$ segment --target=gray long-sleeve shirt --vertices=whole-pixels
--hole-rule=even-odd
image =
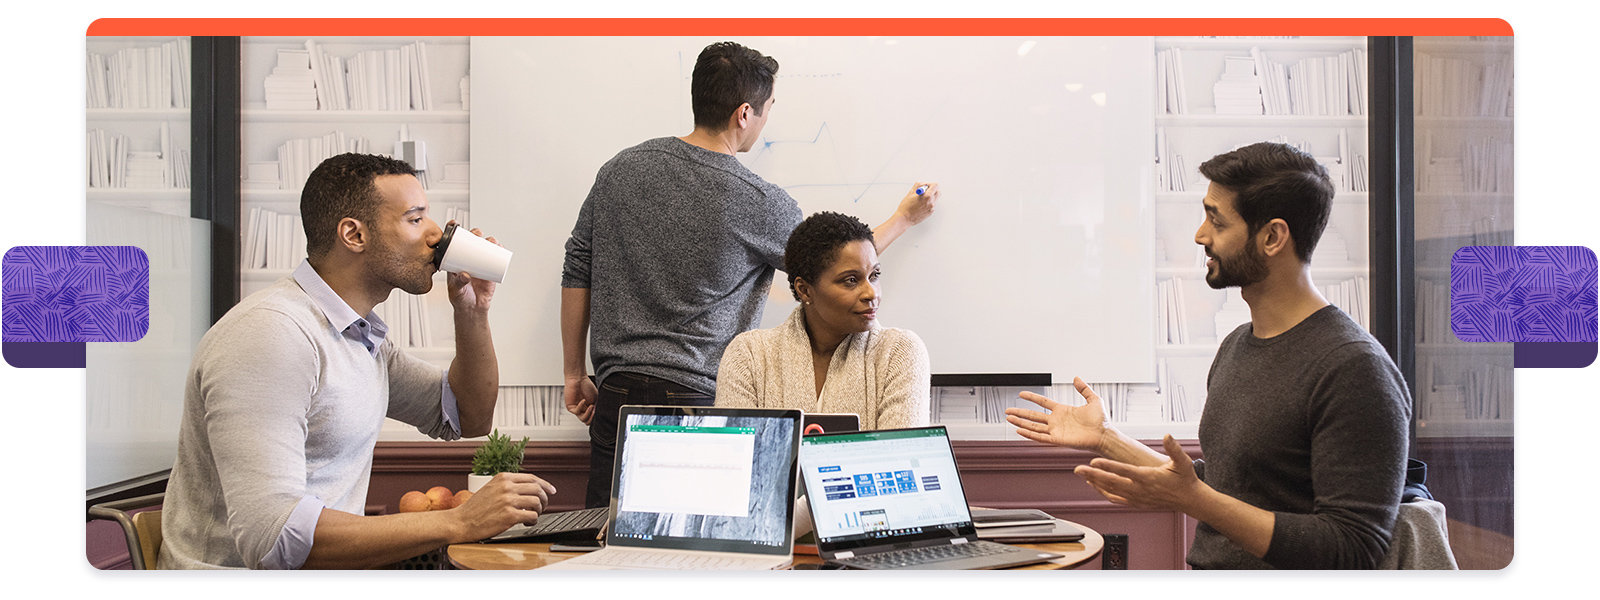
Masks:
[[[673,137],[651,139],[620,152],[600,169],[567,243],[562,278],[563,288],[589,288],[591,296],[590,353],[598,381],[617,371],[631,371],[663,378],[709,394],[714,393],[716,372],[723,351],[735,335],[757,327],[775,269],[781,268],[785,243],[803,215],[789,194],[745,168],[735,157],[700,148]]]
[[[443,369],[403,353],[384,337],[387,328],[380,319],[358,317],[304,261],[294,275],[242,300],[208,331],[197,348],[187,381],[177,457],[165,495],[160,568],[297,568],[307,559],[317,518],[323,508],[363,515],[375,444],[385,416],[411,424],[432,437],[452,440],[461,437],[453,398]]]
[[[1235,330],[1222,342],[1209,374],[1207,399],[1198,435],[1206,458],[1195,465],[1203,481],[1220,492],[1275,514],[1275,526],[1265,559],[1257,559],[1204,523],[1199,524],[1187,561],[1197,568],[1263,569],[1268,568],[1327,569],[1374,568],[1387,551],[1403,487],[1408,448],[1409,396],[1401,375],[1378,342],[1336,307],[1329,305],[1272,339],[1255,338],[1248,322]]]

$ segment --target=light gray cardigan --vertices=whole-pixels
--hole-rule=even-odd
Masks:
[[[809,337],[805,329],[803,310],[798,306],[780,327],[748,331],[734,338],[723,354],[717,378],[716,406],[800,409],[809,413],[854,413],[860,416],[862,430],[925,426],[929,423],[930,369],[927,351],[920,337],[906,329],[874,327],[869,331],[847,336],[834,352],[820,398],[816,389]]]

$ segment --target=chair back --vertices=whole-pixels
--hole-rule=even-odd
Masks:
[[[1447,524],[1444,504],[1430,499],[1418,498],[1408,502],[1401,502],[1388,553],[1379,563],[1379,569],[1399,569],[1454,570],[1459,568],[1449,544]]]
[[[164,492],[150,495],[99,504],[89,507],[88,518],[115,521],[121,526],[128,546],[131,566],[136,570],[155,569],[162,541],[160,509],[131,513],[135,509],[161,505],[164,498]]]

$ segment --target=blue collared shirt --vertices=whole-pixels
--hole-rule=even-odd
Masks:
[[[307,261],[303,261],[293,272],[294,279],[326,317],[328,322],[340,335],[360,343],[376,358],[388,331],[388,325],[371,312],[365,317],[360,316],[339,296],[327,284]],[[303,566],[312,546],[314,531],[325,503],[316,497],[307,495],[303,497],[292,511],[272,549],[262,560],[262,567],[278,569],[294,569]],[[460,436],[459,413],[456,399],[450,387],[447,368],[442,376],[441,393],[441,404],[445,422]]]

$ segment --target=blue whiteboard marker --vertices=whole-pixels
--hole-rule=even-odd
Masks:
[[[915,191],[918,196],[923,195],[927,189],[927,186],[919,186]]]

